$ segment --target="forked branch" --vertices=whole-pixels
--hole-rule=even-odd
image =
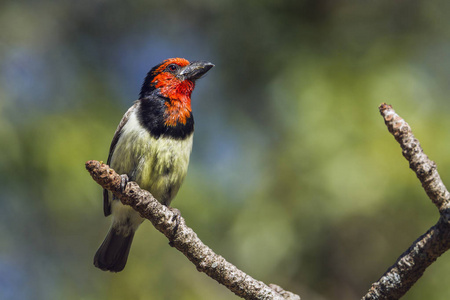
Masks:
[[[379,108],[380,112],[384,119],[389,131],[395,138],[400,145],[404,156],[409,162],[410,167],[416,174],[428,196],[438,209],[440,214],[439,221],[411,245],[409,249],[400,256],[394,265],[389,268],[377,282],[373,283],[371,288],[368,292],[362,299],[366,300],[373,299],[398,299],[404,295],[416,282],[423,274],[426,268],[430,265],[441,255],[450,248],[449,202],[450,196],[437,171],[437,167],[435,162],[431,161],[424,152],[419,142],[414,136],[409,125],[393,110],[392,106],[383,103]]]

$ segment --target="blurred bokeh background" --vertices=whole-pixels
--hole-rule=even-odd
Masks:
[[[387,131],[377,108],[381,102],[388,102],[409,122],[429,157],[437,162],[443,182],[450,180],[450,102],[450,34],[449,1],[439,0],[424,1],[288,0],[212,1],[198,0],[170,1],[57,1],[1,1],[0,12],[0,299],[237,299],[233,294],[197,270],[146,221],[136,235],[126,269],[116,275],[93,268],[92,259],[111,222],[103,217],[101,189],[83,168],[86,160],[94,159],[106,161],[109,145],[120,118],[137,97],[144,76],[151,67],[168,57],[209,60],[217,66],[197,83],[193,96],[196,132],[188,177],[173,204],[206,244],[253,277],[298,293],[304,299],[359,299],[412,242],[438,220],[438,214],[402,156],[399,146]],[[450,255],[443,255],[403,299],[448,299],[450,272]]]

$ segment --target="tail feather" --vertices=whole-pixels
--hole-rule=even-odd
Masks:
[[[108,233],[104,241],[99,248],[96,253],[94,257],[94,265],[98,268],[104,271],[119,272],[123,270],[126,264],[131,245],[134,235],[134,230],[127,236],[117,233],[115,229],[111,228]]]

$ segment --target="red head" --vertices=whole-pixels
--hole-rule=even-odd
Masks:
[[[171,58],[164,61],[150,70],[143,84],[140,94],[140,99],[145,98],[155,94],[163,97],[167,99],[166,104],[167,109],[166,124],[168,125],[175,126],[177,122],[185,123],[187,118],[191,112],[191,95],[195,85],[195,81],[201,77],[215,65],[211,63],[203,61],[190,62],[182,58]]]

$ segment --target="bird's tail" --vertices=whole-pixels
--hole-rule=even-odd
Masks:
[[[123,270],[126,264],[131,245],[134,235],[134,231],[132,231],[126,236],[116,231],[114,227],[111,227],[105,239],[97,251],[94,257],[94,265],[98,268],[104,271],[119,272]]]

